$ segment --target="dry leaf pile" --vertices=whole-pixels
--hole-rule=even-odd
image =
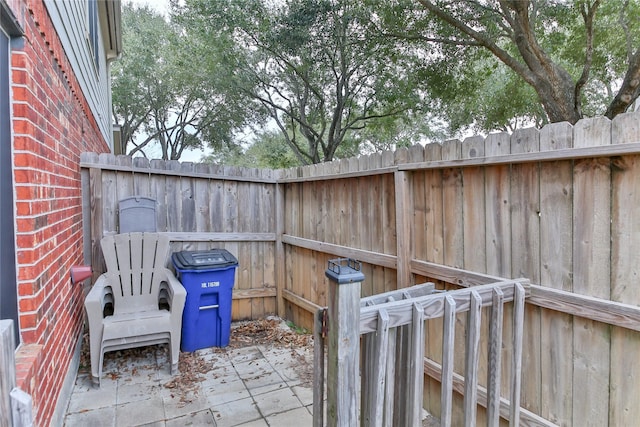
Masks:
[[[275,317],[265,319],[236,323],[232,327],[229,347],[235,348],[258,344],[269,345],[293,348],[313,348],[313,338],[311,334],[298,332],[283,324],[283,320]]]

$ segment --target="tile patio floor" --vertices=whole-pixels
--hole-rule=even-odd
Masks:
[[[105,426],[113,427],[138,426],[210,426],[281,427],[292,426],[303,427],[312,425],[312,370],[313,352],[311,346],[293,348],[273,343],[252,344],[234,347],[203,349],[190,354],[181,353],[181,371],[189,370],[172,378],[169,373],[169,366],[166,346],[145,347],[129,354],[125,352],[121,355],[117,352],[106,354],[101,387],[95,389],[91,384],[90,374],[81,370],[77,378],[64,419],[64,427]],[[191,362],[184,367],[183,362]]]

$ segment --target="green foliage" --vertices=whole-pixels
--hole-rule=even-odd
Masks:
[[[357,141],[370,125],[382,127],[389,117],[402,117],[419,110],[423,100],[419,87],[420,82],[413,79],[410,72],[416,59],[396,50],[392,42],[379,36],[372,18],[374,11],[364,3],[332,0],[291,0],[283,2],[270,2],[254,0],[221,0],[214,2],[199,0],[187,0],[177,14],[192,39],[197,38],[207,52],[226,51],[217,65],[225,68],[231,85],[254,101],[248,107],[257,112],[259,117],[267,116],[275,123],[283,139],[301,164],[330,160],[347,153],[357,153]]]
[[[607,113],[625,86],[625,75],[633,71],[633,56],[640,56],[640,0],[600,1],[593,0],[492,2],[477,0],[215,0],[172,0],[171,19],[165,19],[146,8],[123,5],[124,54],[114,67],[114,112],[133,153],[152,143],[161,144],[165,158],[179,158],[184,148],[208,146],[214,152],[203,160],[250,167],[280,168],[319,162],[459,136],[466,133],[511,130],[518,126],[541,125],[549,122]],[[251,143],[241,142],[239,130],[250,126],[258,130]],[[586,18],[590,10],[595,10],[591,33]],[[625,94],[624,100],[635,99],[640,91]],[[592,34],[593,50],[586,48]]]
[[[475,0],[399,0],[392,2],[381,0],[368,0],[380,12],[380,32],[397,40],[398,47],[414,46],[414,53],[425,59],[419,75],[427,82],[427,93],[432,102],[431,111],[440,111],[446,121],[450,122],[452,131],[467,129],[490,131],[509,129],[516,123],[543,124],[551,119],[574,121],[583,115],[601,115],[608,111],[617,92],[625,89],[623,78],[627,72],[639,72],[631,60],[632,55],[640,55],[640,21],[635,17],[640,16],[640,0],[610,1],[577,0],[565,2],[548,1],[486,2]],[[592,55],[588,56],[588,35],[593,35]],[[588,16],[590,11],[595,11],[591,33]],[[525,14],[517,16],[521,8]]]
[[[275,169],[283,169],[300,166],[300,163],[279,133],[275,132],[266,132],[256,135],[255,140],[245,149],[236,145],[231,148],[220,150],[213,154],[202,159],[203,162],[224,164],[232,166],[238,166],[250,168]]]
[[[311,334],[311,331],[303,327],[301,327],[297,325],[291,321],[287,321],[286,323],[289,328],[299,335],[307,335]]]
[[[200,46],[184,36],[184,29],[145,6],[138,7],[125,3],[123,7],[123,53],[121,59],[115,62],[112,70],[113,106],[115,121],[122,127],[123,139],[127,145],[127,154],[131,155],[161,150],[163,159],[179,159],[185,149],[209,147],[221,149],[234,143],[232,138],[233,132],[244,124],[246,111],[237,107],[241,104],[236,93],[224,91],[229,88],[220,82],[225,76],[213,68],[204,68],[196,58],[202,58]],[[208,51],[207,62],[215,63],[216,59]]]

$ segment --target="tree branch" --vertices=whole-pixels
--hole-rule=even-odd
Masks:
[[[574,94],[574,101],[575,109],[581,116],[580,97],[581,91],[588,80],[593,58],[593,35],[594,31],[593,24],[595,13],[600,4],[600,0],[595,0],[592,5],[581,3],[580,11],[585,23],[586,38],[585,57],[582,73],[575,85]]]
[[[618,114],[625,112],[630,105],[640,96],[640,48],[632,55],[629,66],[621,87],[616,96],[612,101],[604,115],[611,119]]]
[[[447,23],[470,37],[480,45],[486,48],[506,65],[523,78],[528,84],[535,85],[535,79],[531,71],[509,54],[508,52],[501,48],[487,36],[473,29],[465,23],[457,19],[428,0],[418,0],[428,11]]]

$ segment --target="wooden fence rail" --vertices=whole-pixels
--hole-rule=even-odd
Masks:
[[[520,395],[521,363],[525,297],[530,294],[528,280],[521,280],[496,283],[442,293],[414,296],[433,292],[433,285],[426,287],[420,285],[405,291],[397,291],[366,299],[350,298],[352,289],[345,291],[346,301],[330,301],[339,304],[338,317],[332,316],[327,320],[321,311],[316,318],[314,345],[318,360],[323,360],[324,344],[328,341],[329,363],[336,362],[327,369],[338,369],[333,376],[344,383],[327,386],[329,393],[327,401],[327,426],[356,425],[360,414],[360,426],[420,425],[422,417],[423,381],[425,338],[425,323],[439,318],[443,319],[442,335],[443,339],[441,376],[442,384],[440,421],[442,426],[461,425],[454,422],[452,416],[454,377],[455,326],[457,313],[467,313],[464,386],[464,426],[475,426],[478,402],[478,386],[482,308],[491,307],[489,319],[490,340],[488,345],[489,385],[482,397],[483,404],[488,410],[488,425],[497,426],[501,415],[510,421],[510,425],[518,426],[521,418]],[[508,401],[501,397],[500,383],[504,304],[513,301],[511,337],[507,337],[513,350],[510,365],[510,391]],[[316,363],[314,406],[314,426],[323,426],[324,363]],[[345,332],[339,325],[348,324],[359,308],[359,334],[363,337],[360,350],[344,334],[353,334],[353,328]],[[359,410],[354,404],[359,394],[362,398]],[[332,354],[341,354],[339,363]],[[359,370],[360,360],[357,356],[359,351],[363,353]],[[362,384],[360,389],[353,388],[353,384]],[[327,339],[322,330],[329,330]],[[352,387],[340,387],[348,383]],[[328,311],[336,310],[330,305]],[[503,410],[506,405],[508,413]]]

